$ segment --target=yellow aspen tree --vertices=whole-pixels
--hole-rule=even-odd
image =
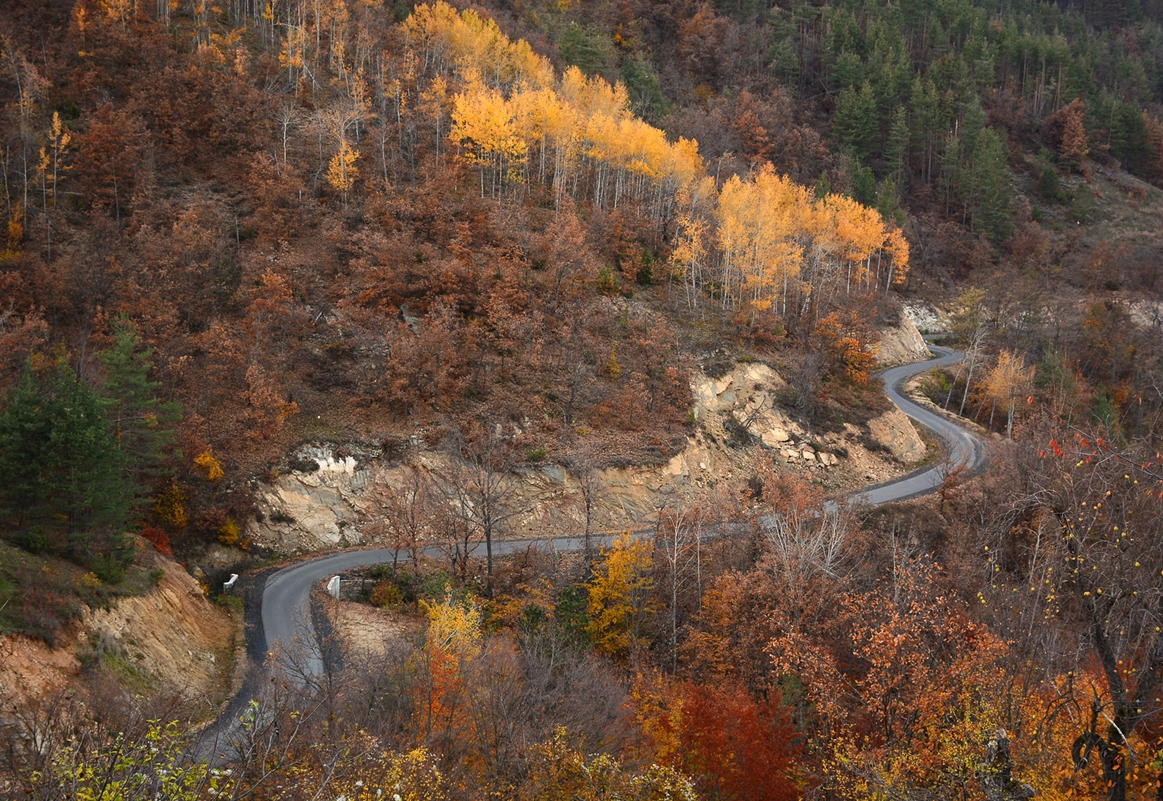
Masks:
[[[47,178],[52,160],[48,154],[45,146],[41,145],[39,149],[39,158],[37,163],[36,176],[41,186],[42,199],[43,219],[45,230],[45,236],[46,258],[52,259],[52,222],[48,210],[48,191]]]
[[[761,207],[754,212],[758,215],[756,225],[764,232],[758,241],[761,250],[757,248],[752,267],[752,280],[755,284],[752,303],[756,310],[771,308],[777,292],[783,299],[782,314],[786,315],[786,299],[789,282],[799,276],[803,257],[803,247],[798,240],[798,235],[803,226],[804,218],[810,214],[811,206],[808,191],[784,176],[776,175],[770,166],[765,166],[756,179],[761,193]]]
[[[49,146],[47,155],[51,162],[51,189],[50,200],[55,204],[58,182],[61,174],[71,168],[63,164],[63,158],[70,149],[72,135],[63,125],[58,112],[54,112],[50,131]],[[42,147],[42,159],[46,156]]]
[[[884,244],[884,249],[889,258],[885,291],[886,296],[890,286],[903,284],[908,277],[910,253],[909,244],[899,229],[893,228],[887,233]]]
[[[212,450],[208,449],[196,457],[194,461],[196,466],[206,471],[206,478],[212,482],[216,482],[224,478],[225,474],[221,464],[218,459],[214,456]]]
[[[23,205],[17,201],[14,205],[6,227],[6,240],[4,253],[0,255],[4,259],[15,257],[21,253],[24,239],[24,223],[25,217]]]
[[[658,222],[673,211],[676,190],[706,176],[696,141],[682,139],[671,145],[663,132],[633,117],[626,88],[598,77],[588,78],[574,66],[557,79],[550,63],[532,51],[527,42],[509,40],[493,22],[472,11],[458,12],[444,2],[419,5],[403,26],[408,43],[439,76],[453,72],[467,85],[453,111],[452,140],[462,147],[462,157],[481,171],[481,194],[488,179],[494,197],[511,181],[523,179],[529,150],[537,155],[536,180],[540,185],[552,180],[555,205],[559,207],[566,193],[591,197],[596,206],[619,205],[627,196],[645,204],[649,215]],[[503,135],[490,147],[488,137],[479,138],[471,134],[484,134],[482,122],[504,104],[525,148],[514,160],[506,151]]]
[[[262,24],[261,26],[263,45],[267,46],[275,43],[275,37],[277,14],[279,0],[266,0],[261,15]],[[280,62],[282,59],[282,55],[280,55]]]
[[[681,185],[689,185],[705,175],[706,166],[702,158],[699,154],[699,146],[697,140],[680,137],[669,149],[666,172],[671,175]]]
[[[78,51],[78,55],[84,55],[83,47],[85,35],[90,25],[88,13],[83,4],[77,3],[74,7],[72,18],[81,40],[82,49]]]
[[[443,600],[428,603],[422,599],[418,603],[430,621],[427,636],[428,645],[462,657],[469,658],[478,655],[481,649],[481,613],[479,607],[470,599],[460,601],[454,598],[450,590],[446,590]]]
[[[100,0],[99,7],[101,11],[109,21],[116,21],[122,28],[126,27],[134,11],[134,0]]]
[[[489,174],[492,197],[496,197],[504,190],[506,182],[519,181],[522,176],[521,169],[526,162],[527,144],[515,124],[514,109],[498,91],[478,85],[454,98],[453,123],[450,139],[461,148],[467,162],[479,167],[481,198],[485,196],[485,176]]]
[[[207,0],[191,0],[191,7],[195,24],[195,42],[197,46],[210,45],[209,21],[210,5]]]
[[[526,41],[510,41],[493,20],[484,18],[470,9],[460,14],[443,0],[438,3],[418,5],[405,23],[406,36],[418,45],[425,58],[425,65],[435,64],[439,71],[448,63],[463,76],[474,71],[491,87],[501,89],[523,82],[534,88],[551,88],[554,82],[554,71],[549,61],[538,55]]]
[[[991,400],[995,409],[999,403],[1007,410],[1007,422],[1006,437],[1012,439],[1013,423],[1017,402],[1030,391],[1034,372],[1034,366],[1026,366],[1024,356],[1004,349],[999,354],[997,364],[987,373],[984,383],[986,394]],[[991,426],[993,418],[993,411],[991,411]]]
[[[331,160],[326,175],[327,180],[334,190],[341,192],[343,199],[344,206],[347,207],[347,192],[351,189],[358,174],[356,163],[360,154],[349,146],[345,137],[341,142],[340,147]]]
[[[622,656],[644,639],[645,628],[653,614],[652,593],[653,589],[651,544],[626,533],[616,540],[612,549],[603,553],[605,561],[588,586],[588,612],[590,621],[588,629],[598,649],[611,656]]]
[[[420,600],[420,606],[429,619],[424,655],[427,661],[429,680],[426,715],[430,725],[452,725],[457,705],[455,699],[463,687],[464,667],[482,652],[481,616],[479,608],[471,597],[462,601],[454,598],[448,587],[442,601],[430,603]]]
[[[434,128],[434,148],[437,167],[441,164],[444,143],[447,136],[447,123],[451,110],[451,104],[448,97],[447,81],[441,76],[437,74],[420,96],[419,111],[431,120]]]
[[[883,222],[878,213],[850,198],[832,194],[826,201],[833,210],[832,221],[835,227],[835,237],[840,247],[845,271],[845,297],[850,296],[854,276],[858,282],[862,280],[867,269],[867,261],[884,239],[884,229]]]
[[[700,308],[701,295],[700,288],[704,282],[702,274],[706,260],[708,223],[698,211],[689,189],[682,188],[676,196],[677,213],[676,218],[677,231],[670,259],[672,277],[681,275],[687,295],[688,309],[693,312]]]
[[[307,33],[301,25],[289,25],[287,29],[283,44],[279,54],[279,62],[282,67],[288,70],[290,84],[298,83],[299,79],[307,74],[304,68],[306,62],[305,60]]]
[[[788,281],[798,275],[804,250],[796,237],[810,208],[805,190],[783,177],[775,174],[770,165],[766,165],[753,180],[743,181],[734,175],[725,185],[720,193],[717,212],[720,246],[723,256],[724,304],[736,307],[746,304],[755,312],[771,309],[780,293],[785,298]]]

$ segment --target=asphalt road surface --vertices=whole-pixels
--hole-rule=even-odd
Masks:
[[[266,579],[261,598],[261,627],[253,627],[252,636],[262,637],[265,645],[254,643],[250,653],[293,652],[299,655],[298,668],[308,675],[320,675],[325,665],[310,619],[308,599],[313,585],[356,568],[393,561],[395,554],[391,548],[337,552],[284,568]],[[961,354],[946,348],[930,346],[937,358],[888,369],[881,374],[887,396],[911,418],[934,432],[946,443],[946,465],[963,466],[970,475],[978,472],[985,464],[984,445],[978,437],[936,413],[921,407],[904,397],[901,388],[908,379],[933,367],[953,364],[961,359]],[[943,481],[949,467],[933,466],[877,487],[869,488],[849,496],[849,502],[877,505],[908,499],[934,491]],[[231,717],[247,699],[238,698],[207,733],[217,740],[234,728]],[[540,547],[563,551],[577,551],[583,548],[582,538],[559,538],[536,541]],[[494,555],[509,554],[529,547],[531,540],[500,540],[493,543]],[[607,545],[611,537],[596,537],[595,545]],[[439,556],[441,551],[429,548],[424,555]]]
[[[902,386],[911,378],[936,366],[948,366],[960,361],[963,355],[950,349],[931,345],[929,350],[938,355],[933,359],[892,368],[880,373],[887,396],[912,419],[934,432],[946,445],[944,464],[931,467],[876,487],[868,488],[851,496],[852,500],[877,505],[903,500],[932,492],[942,484],[951,467],[963,467],[968,475],[977,474],[985,465],[985,447],[980,438],[937,413],[916,404],[903,395]]]

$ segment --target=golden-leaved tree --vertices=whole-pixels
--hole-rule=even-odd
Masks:
[[[523,41],[510,41],[494,23],[469,10],[460,14],[444,2],[418,6],[405,24],[405,35],[422,68],[456,88],[450,142],[460,147],[462,159],[480,170],[481,190],[498,197],[527,177],[529,184],[551,187],[558,206],[567,194],[605,209],[629,202],[641,204],[648,215],[659,223],[672,211],[676,191],[706,174],[695,142],[683,139],[670,143],[662,131],[633,116],[625,86],[586,76],[574,66],[558,78],[551,64]],[[528,154],[535,154],[536,170],[527,169]]]
[[[653,614],[652,593],[653,589],[651,545],[647,541],[635,538],[627,532],[618,539],[611,550],[604,552],[605,561],[588,586],[589,631],[597,648],[604,653],[614,656],[622,656],[636,645],[644,641],[646,627]]]
[[[439,90],[417,88],[422,96],[452,96],[452,109],[448,139],[464,163],[478,170],[480,195],[498,198],[543,190],[558,209],[567,198],[605,210],[627,206],[662,230],[674,219],[672,269],[687,285],[688,303],[696,309],[707,292],[720,299],[723,309],[746,314],[752,324],[762,312],[788,323],[806,315],[809,332],[837,305],[848,306],[875,297],[906,278],[910,253],[903,234],[873,209],[834,193],[821,199],[764,164],[747,178],[731,176],[719,190],[708,176],[696,140],[675,140],[633,115],[626,88],[571,67],[560,75],[524,42],[508,40],[495,23],[470,10],[460,13],[442,1],[418,6],[403,26],[417,76]],[[438,138],[442,133],[443,106],[429,102],[424,105]]]
[[[510,183],[523,181],[528,146],[521,132],[515,105],[506,100],[500,92],[476,82],[468,91],[458,94],[454,99],[450,140],[460,147],[465,160],[478,168],[480,176],[480,197],[485,197],[487,175],[489,195],[494,198],[503,195]]]
[[[807,189],[775,173],[769,163],[745,180],[733,175],[720,190],[714,212],[719,250],[719,270],[714,280],[724,309],[748,310],[753,322],[757,313],[770,310],[784,320],[811,312],[810,320],[818,323],[832,303],[850,303],[854,297],[870,298],[907,275],[909,247],[899,230],[887,224],[878,212],[845,196],[831,194],[817,201]],[[703,254],[693,236],[699,229],[692,216],[680,215],[680,230],[676,245],[677,264],[689,272],[701,271]]]
[[[751,180],[745,182],[734,176],[723,186],[718,199],[717,220],[722,263],[721,274],[725,302],[749,305],[753,312],[769,309],[778,301],[786,315],[789,282],[798,278],[803,257],[803,246],[797,239],[813,209],[806,189],[775,173],[768,164]]]
[[[999,405],[1004,409],[1007,415],[1006,437],[1012,438],[1014,416],[1019,400],[1031,390],[1035,367],[1026,365],[1023,355],[1004,349],[999,354],[997,363],[986,375],[984,385],[985,391],[995,409]],[[991,424],[994,417],[991,410]]]

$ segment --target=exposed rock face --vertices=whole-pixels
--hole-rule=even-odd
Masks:
[[[902,310],[902,316],[907,317],[922,334],[943,333],[950,331],[950,320],[944,313],[929,303],[921,302],[906,304]]]
[[[80,664],[74,649],[66,647],[51,648],[43,642],[20,635],[8,635],[0,638],[0,690],[16,698],[30,699],[43,698],[61,690],[70,678],[78,672]],[[4,714],[0,713],[0,722]]]
[[[777,394],[786,384],[774,369],[762,363],[743,363],[736,366],[720,378],[713,379],[699,372],[690,381],[695,402],[696,417],[705,424],[717,414],[729,413],[736,423],[769,448],[776,448],[803,433],[800,427],[789,419],[778,406]]]
[[[927,453],[926,447],[907,415],[895,408],[868,422],[868,428],[874,440],[880,445],[888,449],[898,461],[910,465],[918,463],[924,459]]]
[[[907,314],[902,313],[898,326],[879,329],[880,340],[871,347],[878,367],[888,367],[930,358],[930,352],[917,327]]]
[[[738,365],[718,378],[712,378],[701,372],[695,373],[691,380],[691,388],[696,410],[699,415],[730,410],[734,409],[747,394],[756,391],[777,390],[786,384],[774,369],[763,363],[744,363]]]
[[[696,411],[705,433],[712,439],[726,439],[739,444],[739,439],[750,440],[746,444],[763,446],[754,455],[768,448],[787,468],[800,472],[807,471],[828,472],[841,463],[833,453],[817,449],[804,440],[810,440],[826,447],[848,450],[838,437],[819,438],[790,417],[779,405],[779,392],[786,384],[775,370],[764,364],[748,363],[738,365],[718,379],[711,379],[701,374],[692,379],[692,390],[698,404]],[[746,460],[737,452],[727,455],[737,469]],[[713,464],[712,455],[704,448],[708,455],[706,462]],[[690,455],[698,442],[683,452]]]
[[[159,558],[164,574],[157,587],[142,596],[122,598],[108,610],[97,609],[85,615],[84,628],[89,636],[124,650],[127,659],[141,668],[145,674],[160,684],[177,689],[191,699],[201,700],[211,693],[220,676],[220,660],[227,655],[233,625],[224,611],[209,603],[196,581],[177,563]]]
[[[1158,329],[1163,328],[1163,302],[1146,300],[1141,300],[1128,305],[1131,318],[1135,324],[1148,329],[1153,328]]]
[[[371,474],[371,466],[382,454],[382,450],[365,446],[345,446],[341,453],[335,444],[306,444],[293,453],[289,463],[292,469],[277,476],[270,484],[260,484],[256,505],[265,519],[261,527],[252,526],[252,536],[260,527],[262,543],[283,551],[312,550],[360,541],[360,536],[353,524],[366,506],[365,488]]]
[[[653,519],[670,491],[706,488],[750,476],[756,457],[770,456],[782,467],[834,489],[865,480],[884,480],[900,470],[882,454],[870,452],[860,445],[864,433],[850,424],[840,433],[812,433],[780,407],[780,393],[786,384],[772,367],[758,362],[733,363],[715,377],[698,371],[690,379],[697,425],[684,449],[659,466],[617,467],[597,470],[592,523],[596,531],[631,529]],[[287,471],[255,488],[263,520],[251,522],[247,534],[258,544],[284,552],[310,551],[367,542],[376,507],[377,488],[402,485],[411,469],[374,446],[318,443],[301,447],[286,459]],[[514,469],[515,488],[510,500],[520,510],[508,521],[507,535],[519,538],[578,532],[585,515],[579,479],[559,464],[521,465]],[[874,432],[902,463],[911,464],[925,457],[925,448],[904,413],[896,412],[879,417]],[[442,475],[448,466],[443,453],[416,447],[410,460],[421,470]]]

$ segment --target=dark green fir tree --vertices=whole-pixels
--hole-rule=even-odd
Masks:
[[[101,569],[98,574],[109,578],[132,557],[124,533],[133,491],[124,469],[125,460],[115,441],[104,401],[62,358],[39,369],[30,361],[20,382],[7,395],[0,418],[0,506],[10,533],[49,532],[70,559]]]
[[[158,398],[159,382],[151,380],[153,349],[143,346],[136,327],[123,317],[115,323],[113,344],[99,355],[106,374],[104,393],[108,401],[108,414],[114,439],[124,458],[125,470],[138,502],[147,496],[155,483],[166,474],[165,465],[174,454],[174,426],[181,416],[181,406],[175,402],[164,402]]]

